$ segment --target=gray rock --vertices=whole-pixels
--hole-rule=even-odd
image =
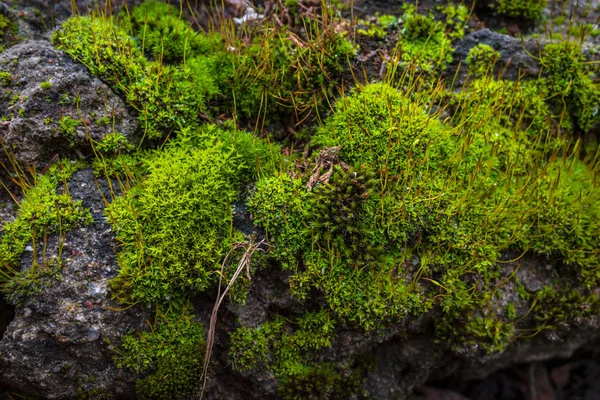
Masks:
[[[128,111],[123,101],[106,85],[96,77],[92,77],[87,69],[56,50],[46,41],[31,41],[16,45],[0,55],[0,71],[11,73],[12,80],[0,93],[0,136],[6,148],[10,149],[19,163],[43,168],[57,155],[72,157],[81,157],[92,153],[91,139],[99,142],[107,133],[118,132],[135,141],[134,135],[137,129],[137,118]],[[61,118],[64,122],[75,121],[70,130],[61,127]],[[40,86],[44,82],[49,82],[52,86],[45,89]],[[2,152],[0,156],[6,160],[6,155]]]
[[[465,36],[464,38],[457,42],[454,49],[453,60],[446,70],[447,77],[451,79],[456,75],[456,82],[457,86],[462,86],[467,76],[468,68],[465,61],[471,48],[479,44],[486,44],[500,52],[500,57],[495,66],[495,73],[501,75],[503,79],[513,80],[517,80],[518,78],[537,77],[540,71],[540,65],[532,56],[536,57],[539,53],[538,46],[538,42],[533,40],[526,40],[523,44],[520,39],[492,31],[488,29],[481,29]]]
[[[119,272],[114,250],[115,244],[112,231],[102,216],[104,204],[100,190],[110,199],[106,183],[101,183],[101,190],[97,188],[90,170],[76,172],[69,183],[69,190],[74,200],[81,200],[86,207],[90,209],[94,218],[94,223],[67,233],[62,244],[56,235],[47,239],[46,259],[60,258],[63,262],[58,279],[54,276],[41,278],[45,281],[38,293],[27,298],[16,310],[16,314],[0,343],[0,383],[14,390],[47,399],[74,398],[80,389],[86,392],[101,393],[123,398],[133,396],[136,376],[128,371],[118,370],[113,363],[114,350],[123,334],[142,327],[148,316],[145,310],[136,308],[120,311],[121,305],[110,299],[107,282]],[[30,268],[33,254],[25,253],[22,262],[23,268]]]

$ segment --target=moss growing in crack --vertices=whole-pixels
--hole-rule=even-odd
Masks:
[[[115,359],[115,363],[118,368],[126,368],[146,376],[137,380],[136,385],[136,393],[139,398],[146,399],[185,398],[199,394],[200,389],[202,368],[205,346],[205,331],[203,325],[195,320],[189,310],[190,306],[172,302],[168,307],[157,307],[154,321],[147,329],[129,334],[122,338],[122,347]]]
[[[153,152],[143,159],[142,177],[138,178],[137,185],[123,196],[116,199],[106,210],[116,230],[123,247],[119,255],[120,275],[111,282],[118,298],[123,302],[149,302],[162,300],[204,290],[216,279],[215,271],[219,270],[222,258],[239,238],[232,226],[231,204],[237,197],[239,184],[250,181],[255,174],[256,165],[274,165],[267,158],[274,153],[269,147],[241,137],[248,134],[243,132],[225,131],[209,126],[199,131],[184,130],[178,140],[169,142],[169,146],[162,151]],[[266,150],[265,160],[260,161]],[[231,139],[237,135],[239,140]]]
[[[0,71],[0,85],[4,87],[9,87],[12,82],[12,75],[8,72]]]
[[[59,121],[59,126],[60,132],[69,142],[69,143],[73,144],[75,140],[77,135],[77,130],[76,132],[77,127],[81,126],[82,122],[78,119],[74,119],[68,116],[62,116]]]

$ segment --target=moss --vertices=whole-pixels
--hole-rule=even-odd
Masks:
[[[510,17],[518,18],[531,21],[539,19],[542,15],[542,11],[546,5],[546,0],[497,0],[492,3],[491,7],[497,14]]]
[[[285,115],[293,115],[298,122],[318,110],[328,97],[334,95],[335,77],[341,73],[347,59],[355,53],[355,48],[343,35],[330,28],[324,28],[314,21],[308,21],[306,38],[299,37],[283,28],[274,30],[266,25],[248,46],[243,43],[236,43],[235,51],[223,54],[219,61],[222,70],[223,92],[228,97],[227,104],[234,104],[236,115],[246,118],[259,120],[267,123]]]
[[[479,44],[470,49],[469,53],[465,61],[468,64],[470,73],[477,77],[481,77],[493,72],[496,62],[500,57],[500,53],[492,48],[491,46],[484,44]]]
[[[17,35],[18,33],[18,27],[16,22],[11,20],[9,17],[4,15],[5,14],[0,14],[0,52],[4,51],[6,47],[15,43],[18,39]]]
[[[206,110],[205,100],[216,92],[210,76],[213,71],[199,59],[183,66],[169,66],[145,59],[140,48],[136,44],[114,20],[91,17],[73,17],[64,23],[60,29],[53,34],[53,40],[59,48],[66,51],[70,56],[86,65],[92,73],[98,75],[120,92],[124,93],[129,104],[139,112],[140,123],[148,138],[157,138],[167,135],[183,126],[193,126],[197,124],[199,113]]]
[[[182,10],[177,7],[153,0],[144,2],[138,6],[134,7],[129,16],[124,13],[121,17],[130,28],[134,36],[138,38],[139,44],[143,51],[151,54],[153,58],[168,63],[177,64],[200,55],[208,55],[219,47],[220,37],[215,32],[211,36],[195,32],[185,20]]]
[[[10,85],[12,81],[12,75],[8,72],[6,72],[0,71],[0,85],[5,87],[10,86]]]
[[[598,104],[600,104],[600,86],[591,79],[592,72],[585,64],[579,46],[572,42],[559,42],[546,45],[542,52],[540,60],[546,71],[546,87],[550,104],[558,115],[564,120],[564,126],[569,127],[572,123],[577,128],[584,132],[590,131],[596,125],[600,119]]]
[[[595,316],[600,314],[600,298],[593,293],[586,295],[576,290],[566,287],[556,289],[551,286],[547,286],[537,293],[537,299],[535,319],[543,329],[547,329],[559,327],[568,327],[570,323],[575,323],[584,318],[590,316]]]
[[[145,330],[130,333],[122,338],[122,348],[115,358],[116,365],[120,368],[128,368],[137,373],[141,373],[146,376],[137,380],[136,385],[136,392],[139,399],[186,398],[198,394],[201,382],[200,378],[204,358],[205,342],[204,338],[205,332],[203,325],[195,320],[189,309],[191,306],[173,302],[170,306],[157,308],[154,322]]]
[[[445,32],[445,27],[444,23],[434,20],[433,16],[427,16],[418,14],[413,5],[405,6],[405,12],[402,18],[404,22],[401,38],[397,46],[397,50],[404,63],[405,68],[412,64],[420,70],[426,72],[430,72],[438,68],[445,69],[446,63],[451,62],[453,49],[449,38]]]
[[[61,134],[67,138],[72,145],[76,139],[77,133],[76,128],[82,125],[82,123],[80,120],[74,119],[68,116],[62,116],[59,121],[59,127]]]
[[[53,166],[46,174],[37,177],[33,186],[25,191],[23,199],[19,206],[19,212],[17,218],[11,222],[4,224],[2,237],[0,239],[0,264],[2,268],[0,273],[2,280],[10,279],[17,271],[19,262],[27,244],[31,242],[34,254],[34,264],[31,271],[23,274],[33,273],[38,268],[44,268],[36,266],[37,260],[38,242],[51,234],[57,233],[64,234],[78,225],[92,222],[92,218],[88,210],[82,206],[81,201],[73,202],[68,192],[57,194],[57,187],[61,184],[66,184],[66,180],[77,168],[70,164],[64,164],[62,169],[57,165]],[[10,299],[12,291],[21,285],[14,282],[5,287]],[[16,292],[15,296],[20,297]]]
[[[130,151],[133,150],[133,145],[129,143],[127,139],[123,134],[117,133],[109,133],[98,143],[96,144],[95,149],[101,153],[106,154],[111,154]]]
[[[40,88],[44,90],[50,90],[48,89],[52,88],[52,83],[47,81],[46,82],[42,82],[40,85]]]
[[[136,186],[111,204],[106,211],[114,226],[122,246],[119,257],[120,275],[111,282],[116,294],[121,302],[154,302],[204,290],[217,279],[213,272],[220,269],[222,258],[229,250],[234,240],[239,240],[232,227],[231,203],[238,197],[238,185],[254,176],[253,168],[257,165],[269,165],[269,160],[259,161],[266,147],[241,137],[249,134],[241,132],[223,131],[209,126],[193,134],[185,129],[179,140],[169,142],[169,146],[162,151],[153,152],[142,159],[143,167]],[[222,136],[238,135],[239,141],[220,139],[217,133]]]

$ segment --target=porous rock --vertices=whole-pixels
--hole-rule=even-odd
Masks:
[[[456,82],[459,86],[463,84],[468,74],[468,66],[465,62],[470,50],[478,44],[487,44],[500,53],[500,57],[495,66],[495,74],[509,80],[516,80],[520,78],[530,78],[537,77],[540,71],[540,66],[538,61],[534,57],[539,54],[538,42],[530,39],[523,42],[519,39],[492,31],[488,29],[482,29],[467,35],[455,44],[454,48],[453,59],[446,72],[447,76],[452,79],[456,76]]]
[[[110,191],[105,181],[97,187],[90,170],[74,173],[68,187],[73,200],[82,200],[84,206],[90,209],[94,219],[93,223],[67,233],[62,242],[57,235],[47,238],[45,259],[62,259],[62,265],[57,274],[42,278],[42,285],[37,293],[26,298],[17,306],[15,318],[10,324],[0,344],[0,383],[11,390],[48,399],[73,398],[80,392],[97,395],[111,395],[120,398],[133,397],[136,376],[130,371],[119,370],[114,366],[113,358],[121,337],[127,332],[142,327],[148,316],[144,309],[132,308],[121,311],[122,306],[111,298],[108,280],[117,275],[118,271],[113,234],[103,214],[104,202],[102,195],[110,199]],[[22,261],[23,270],[32,266],[31,251],[24,254]]]
[[[135,141],[134,135],[137,129],[137,120],[129,111],[121,99],[105,84],[97,78],[92,76],[86,68],[55,49],[47,41],[29,41],[12,47],[0,55],[0,72],[7,72],[12,76],[5,85],[0,84],[0,138],[6,147],[14,156],[15,160],[25,166],[36,166],[41,170],[57,155],[72,157],[81,157],[92,153],[92,145],[90,140],[99,141],[108,134],[114,132],[123,134],[131,140]],[[71,124],[70,133],[61,128],[61,119]],[[7,157],[3,150],[0,155],[3,159]]]

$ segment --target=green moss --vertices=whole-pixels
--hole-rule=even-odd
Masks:
[[[180,9],[168,4],[152,0],[144,2],[138,6],[134,7],[130,15],[121,15],[124,22],[129,25],[134,36],[138,38],[139,44],[143,51],[151,54],[155,59],[170,63],[180,63],[186,59],[189,60],[199,55],[208,55],[219,47],[219,38],[217,34],[210,36],[196,32],[191,27],[185,20]]]
[[[215,87],[210,74],[215,72],[201,60],[193,60],[181,67],[163,65],[158,62],[147,61],[136,44],[114,20],[89,17],[73,17],[64,23],[60,29],[53,34],[53,40],[59,48],[66,51],[70,56],[86,65],[92,73],[100,76],[117,90],[124,93],[129,104],[139,112],[140,123],[147,137],[152,138],[162,137],[184,126],[193,126],[197,124],[199,113],[206,110],[205,100],[215,93]]]
[[[40,85],[41,89],[46,90],[50,90],[48,89],[52,88],[52,84],[53,83],[45,81],[47,82],[42,82]]]
[[[600,86],[591,79],[592,73],[584,63],[584,59],[578,44],[571,42],[559,42],[546,45],[541,54],[541,62],[546,71],[545,85],[548,92],[549,102],[555,111],[564,121],[564,125],[568,128],[571,124],[585,132],[591,130],[600,120],[599,108],[600,100]]]
[[[555,289],[551,286],[547,286],[537,293],[537,300],[535,317],[537,321],[543,329],[547,329],[559,327],[568,327],[570,323],[576,323],[583,318],[600,314],[600,298],[594,294],[585,295],[578,291],[566,287],[559,289]]]
[[[6,72],[0,71],[0,85],[6,87],[10,85],[12,81],[12,75],[8,72]]]
[[[65,183],[69,176],[76,170],[76,166],[69,164],[64,164],[63,169],[56,165],[52,167],[46,174],[37,177],[34,186],[25,191],[16,219],[3,225],[3,233],[0,239],[0,263],[1,267],[0,278],[4,280],[10,279],[17,271],[20,259],[28,243],[31,243],[34,254],[34,264],[31,271],[23,274],[33,273],[38,268],[35,264],[37,263],[38,242],[51,234],[57,233],[64,234],[78,225],[93,222],[88,210],[83,207],[80,201],[74,203],[68,193],[57,194],[57,188],[59,184]],[[17,283],[13,282],[4,287],[9,294],[15,291],[15,296],[20,297],[16,293]]]
[[[451,62],[453,49],[449,38],[445,32],[445,27],[444,23],[437,21],[431,16],[426,16],[416,13],[414,6],[410,5],[405,7],[405,12],[402,18],[404,22],[401,39],[398,43],[397,48],[403,61],[405,66],[413,65],[425,72],[430,72],[437,68],[445,69],[446,63]]]
[[[491,73],[493,73],[496,62],[500,57],[500,53],[492,48],[491,46],[484,44],[479,44],[470,49],[469,53],[465,61],[468,64],[470,73],[477,77],[481,77]]]
[[[355,53],[355,48],[344,36],[330,28],[325,29],[313,21],[307,21],[306,38],[300,38],[283,28],[273,29],[267,26],[254,38],[251,44],[237,43],[234,51],[220,55],[219,62],[223,84],[223,92],[228,98],[227,103],[235,105],[235,114],[245,118],[258,119],[267,123],[283,115],[292,115],[300,121],[315,111],[326,101],[327,97],[334,94],[335,76],[341,73],[348,57]]]
[[[546,4],[546,0],[496,0],[491,6],[496,13],[500,15],[528,20],[537,20],[542,16],[542,12]]]
[[[62,116],[59,121],[59,128],[62,135],[68,139],[70,143],[73,143],[77,135],[76,128],[82,125],[82,123],[80,120],[74,119],[68,116]]]
[[[209,126],[193,134],[185,129],[179,140],[169,142],[169,146],[162,151],[152,152],[144,158],[142,170],[136,186],[122,197],[118,197],[106,210],[117,232],[117,238],[123,243],[119,257],[120,275],[111,282],[116,294],[122,302],[151,302],[204,290],[217,279],[213,272],[219,270],[223,256],[229,251],[234,240],[239,241],[232,227],[231,203],[238,197],[238,185],[254,177],[255,165],[270,165],[268,159],[261,164],[260,159],[266,147],[241,137],[249,134],[241,132],[220,131],[214,127]],[[239,141],[220,139],[216,132],[223,137],[238,135]]]
[[[133,145],[129,143],[127,139],[123,134],[117,133],[109,133],[96,145],[95,149],[101,153],[106,154],[111,154],[130,151],[133,150]]]
[[[189,309],[190,305],[172,304],[170,306],[157,308],[154,323],[146,330],[130,333],[122,338],[122,349],[115,358],[116,365],[120,368],[127,368],[146,376],[136,381],[136,392],[138,397],[144,399],[185,398],[199,394],[201,381],[200,377],[204,360],[205,342],[204,338],[205,332],[203,325],[195,320]]]

